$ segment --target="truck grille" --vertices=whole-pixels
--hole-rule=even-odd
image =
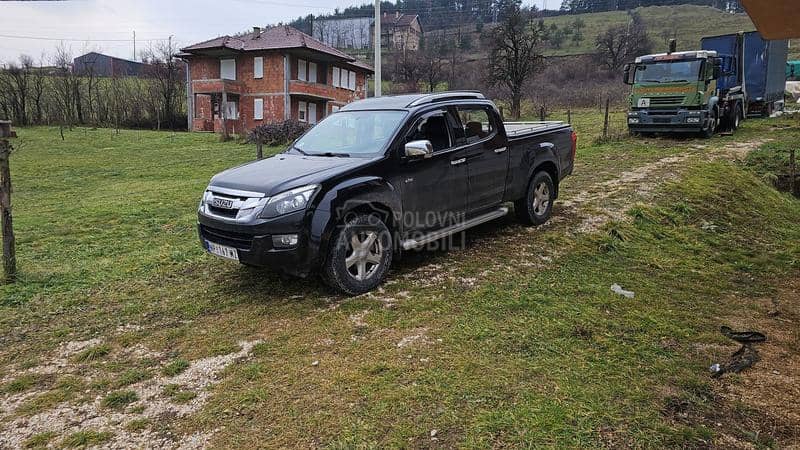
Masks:
[[[245,250],[250,250],[253,242],[253,236],[245,234],[212,228],[200,224],[200,232],[202,237],[212,242]]]
[[[664,96],[660,97],[650,97],[650,106],[674,106],[682,104],[685,97],[683,96]]]

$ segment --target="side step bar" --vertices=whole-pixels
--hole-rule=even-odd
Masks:
[[[505,216],[509,211],[509,207],[501,207],[496,210],[480,216],[471,219],[464,222],[441,229],[415,239],[408,239],[401,242],[401,246],[404,250],[408,250],[419,247],[446,237],[489,221]]]

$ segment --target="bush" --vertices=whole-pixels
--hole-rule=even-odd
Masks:
[[[293,141],[299,137],[309,128],[308,124],[293,120],[284,120],[286,121],[261,125],[251,130],[248,135],[248,142],[270,146],[286,144]]]

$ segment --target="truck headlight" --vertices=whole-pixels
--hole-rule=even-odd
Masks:
[[[639,119],[638,118],[634,118],[630,117],[628,119],[628,123],[631,124],[637,124],[639,123]]]
[[[259,216],[262,218],[271,218],[290,213],[305,209],[311,197],[318,187],[318,185],[307,185],[281,193],[270,198]]]

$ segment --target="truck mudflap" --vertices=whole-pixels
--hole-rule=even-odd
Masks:
[[[665,132],[676,131],[689,132],[700,131],[708,118],[708,113],[704,110],[682,110],[659,111],[649,110],[639,110],[629,111],[627,115],[627,122],[630,131],[637,132]]]

